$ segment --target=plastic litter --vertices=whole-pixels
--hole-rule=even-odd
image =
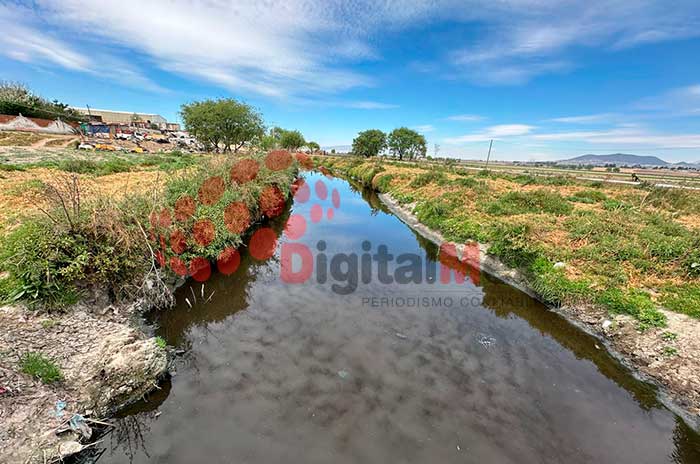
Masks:
[[[69,422],[70,429],[84,437],[82,438],[89,439],[92,435],[92,429],[88,426],[84,417],[80,414],[76,414],[72,416]]]

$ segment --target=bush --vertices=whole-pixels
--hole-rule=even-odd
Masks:
[[[501,216],[534,213],[546,213],[558,215],[564,215],[569,214],[572,210],[572,206],[559,193],[546,190],[536,190],[528,192],[509,192],[496,200],[486,204],[485,211],[490,214]]]
[[[20,368],[23,373],[29,375],[45,384],[49,384],[63,380],[63,376],[59,367],[53,362],[40,353],[27,353],[20,358]]]

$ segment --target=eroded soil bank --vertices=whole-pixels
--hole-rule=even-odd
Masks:
[[[84,448],[92,440],[79,439],[79,435],[65,425],[76,414],[97,420],[104,418],[125,405],[141,399],[143,395],[157,387],[158,380],[166,373],[168,361],[165,349],[153,338],[148,337],[137,325],[140,312],[138,305],[81,304],[70,312],[46,315],[18,306],[7,306],[0,308],[0,401],[0,463],[38,463],[55,462]],[[28,352],[40,352],[60,366],[64,380],[53,385],[47,385],[17,371],[20,357]],[[65,433],[57,434],[56,429],[69,428]]]

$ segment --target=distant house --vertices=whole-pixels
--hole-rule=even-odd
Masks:
[[[71,134],[76,132],[78,125],[74,123],[66,122],[59,119],[53,120],[38,118],[31,118],[20,115],[16,116],[12,115],[0,115],[0,131],[20,131],[37,132],[57,134]]]

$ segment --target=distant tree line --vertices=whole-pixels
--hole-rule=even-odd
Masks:
[[[414,159],[426,156],[427,149],[425,137],[414,130],[404,127],[400,127],[391,131],[388,135],[377,129],[372,129],[360,132],[352,143],[352,153],[359,156],[372,157],[387,151],[393,156],[397,157],[401,160],[406,159]]]
[[[320,150],[319,144],[312,141],[306,141],[302,133],[297,130],[288,130],[278,127],[267,129],[261,113],[250,105],[231,98],[221,98],[223,99],[198,101],[182,105],[180,113],[186,130],[204,145],[207,150],[217,152],[236,152],[245,146],[259,146],[266,150],[281,148],[294,151],[306,147],[312,151]]]
[[[50,101],[40,96],[35,94],[21,83],[5,82],[0,82],[0,114],[11,115],[22,115],[28,117],[40,118],[53,120],[59,118],[65,121],[76,122],[82,121],[86,119],[84,115],[73,109],[69,108],[67,104],[62,103],[57,100]]]

